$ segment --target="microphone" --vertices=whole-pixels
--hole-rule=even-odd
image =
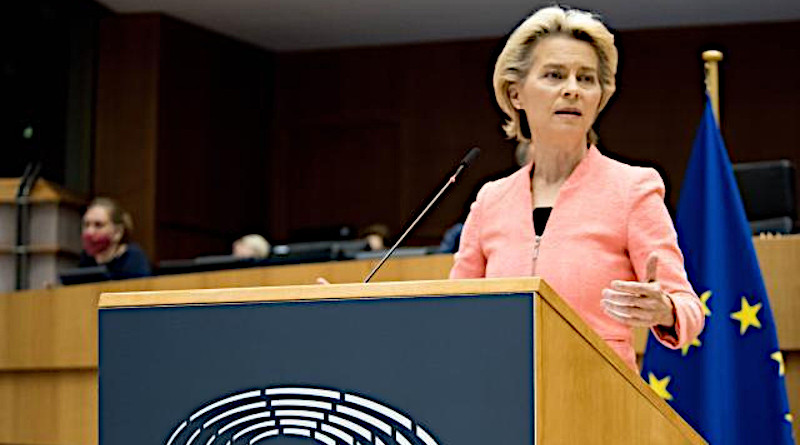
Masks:
[[[445,184],[411,224],[381,260],[373,269],[365,279],[363,283],[368,283],[371,279],[404,240],[411,231],[436,202],[449,186],[455,183],[457,176],[476,159],[480,152],[479,147],[473,147],[464,157],[459,164],[455,172]]]
[[[465,156],[460,163],[459,166],[467,167],[476,159],[480,152],[480,148],[474,146]],[[456,174],[460,173],[460,169]]]

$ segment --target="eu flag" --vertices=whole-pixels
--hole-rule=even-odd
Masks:
[[[643,377],[658,394],[665,399],[711,444],[793,444],[792,421],[785,388],[783,358],[779,348],[771,311],[744,210],[726,150],[709,103],[707,103],[694,143],[677,210],[676,227],[689,279],[702,301],[706,317],[704,330],[699,337],[679,350],[670,350],[650,336],[644,358]]]

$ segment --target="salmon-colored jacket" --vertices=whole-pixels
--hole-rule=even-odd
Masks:
[[[508,177],[483,185],[466,221],[450,278],[508,277],[539,276],[545,279],[622,358],[631,368],[636,369],[631,328],[606,315],[601,302],[603,289],[609,287],[612,280],[644,281],[646,259],[651,252],[659,253],[657,279],[674,304],[676,323],[674,331],[660,328],[651,329],[665,346],[675,349],[692,340],[701,332],[705,321],[702,306],[687,278],[674,227],[664,203],[664,183],[654,169],[631,166],[606,158],[593,146],[561,187],[543,234],[537,242],[532,219],[530,163]]]

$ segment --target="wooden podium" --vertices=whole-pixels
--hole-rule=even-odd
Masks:
[[[27,230],[30,236],[25,246],[16,246],[18,205],[16,195],[21,182],[20,178],[0,178],[0,292],[10,292],[16,289],[17,267],[24,267],[27,272],[21,289],[41,289],[48,283],[54,284],[58,282],[59,270],[77,267],[81,247],[81,227],[82,207],[86,204],[85,200],[51,182],[41,179],[36,182],[27,201],[30,206],[30,218]],[[23,264],[15,264],[17,255],[21,253],[20,249],[24,250]]]
[[[539,278],[525,278],[250,288],[103,294],[100,299],[100,444],[219,444],[293,443],[414,445],[561,444],[573,443],[656,444],[704,443],[703,439],[659,397]]]

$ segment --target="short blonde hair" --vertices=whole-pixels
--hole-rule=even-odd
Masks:
[[[258,234],[249,234],[236,241],[236,243],[240,243],[245,246],[251,249],[254,255],[254,258],[261,259],[268,257],[271,249],[269,242],[262,236]]]
[[[614,43],[614,36],[600,20],[598,16],[588,12],[575,9],[565,9],[556,5],[538,10],[528,18],[512,32],[496,63],[493,78],[493,83],[496,99],[500,107],[509,118],[503,127],[509,139],[524,141],[529,140],[522,132],[520,112],[512,104],[510,96],[510,86],[524,82],[533,63],[532,53],[536,44],[545,38],[555,35],[569,36],[588,43],[595,49],[599,63],[598,76],[602,92],[598,113],[603,109],[616,89],[615,82],[618,60],[618,53]],[[591,128],[588,136],[590,143],[596,143],[597,137]]]

